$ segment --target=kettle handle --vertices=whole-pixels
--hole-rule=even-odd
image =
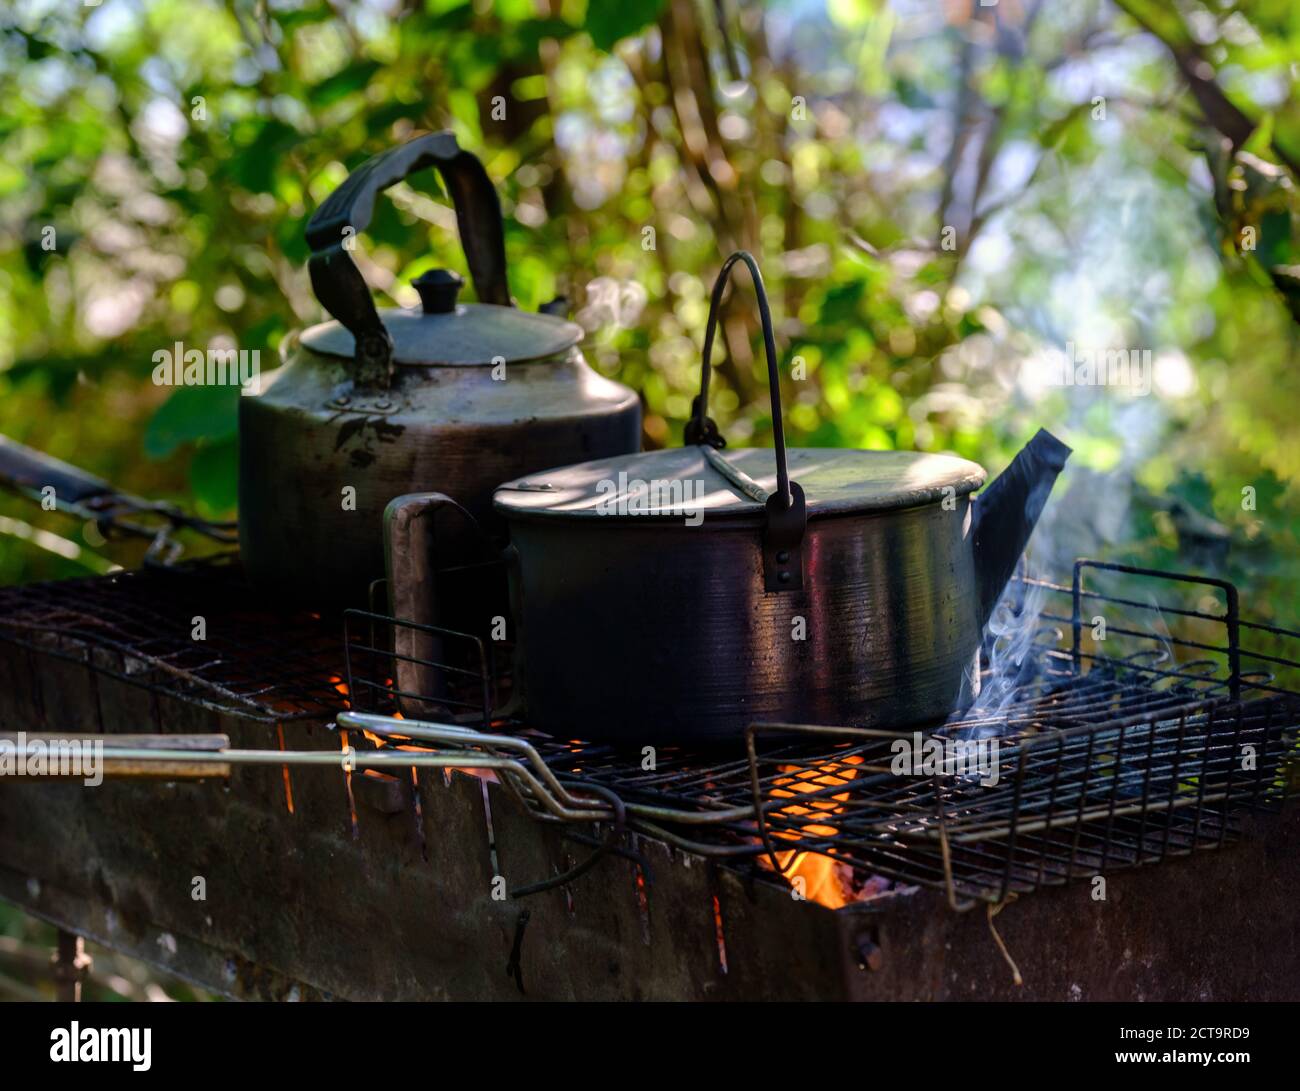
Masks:
[[[725,448],[726,442],[707,412],[712,352],[721,300],[732,270],[738,262],[743,262],[750,271],[759,310],[765,345],[773,425],[777,481],[776,491],[767,497],[763,555],[765,589],[769,591],[802,590],[801,542],[806,528],[806,505],[803,489],[789,478],[782,414],[777,357],[769,304],[762,276],[756,261],[749,252],[741,250],[731,254],[723,264],[713,287],[705,335],[700,393],[692,402],[692,416],[684,431],[684,442],[716,449]]]
[[[450,709],[460,702],[451,699],[448,682],[452,675],[467,673],[446,660],[449,639],[453,648],[473,640],[483,655],[482,642],[472,634],[443,627],[438,593],[437,520],[442,513],[449,512],[465,521],[480,538],[485,548],[509,565],[511,549],[499,555],[473,514],[447,494],[432,492],[398,495],[387,504],[382,520],[390,615],[393,621],[394,689],[399,709],[405,717],[440,718],[451,714]],[[513,703],[499,709],[491,707],[490,670],[483,660],[483,727],[486,731],[493,717],[512,713]]]
[[[427,134],[365,160],[324,202],[309,221],[305,237],[313,252],[308,264],[313,291],[326,310],[354,335],[358,380],[386,385],[391,373],[392,339],[380,320],[369,287],[348,252],[355,247],[354,236],[369,226],[378,194],[416,171],[432,165],[438,168],[455,208],[461,240],[479,301],[504,306],[511,306],[506,270],[504,234],[499,198],[482,163],[472,153],[460,148],[450,131]]]
[[[436,574],[434,519],[445,508],[464,511],[452,498],[439,492],[403,494],[389,501],[383,516],[383,533],[391,616],[407,624],[393,625],[394,681],[402,714],[419,718],[440,715],[443,711],[435,699],[446,696],[445,672],[440,665],[444,653],[443,632],[437,627]]]

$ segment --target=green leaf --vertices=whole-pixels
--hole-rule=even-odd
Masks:
[[[520,24],[512,40],[515,46],[510,52],[514,56],[525,55],[535,58],[541,41],[545,38],[566,39],[579,32],[581,28],[572,25],[561,19],[537,19]]]
[[[285,31],[291,31],[299,27],[329,21],[337,17],[334,12],[327,4],[321,4],[313,8],[306,8],[285,11],[277,10],[271,10],[271,16]]]
[[[597,0],[589,5],[585,24],[585,28],[597,48],[607,52],[611,51],[617,42],[642,30],[657,20],[664,7],[665,0],[641,0],[635,3],[624,0]]]
[[[228,439],[221,442],[203,445],[196,452],[190,468],[190,484],[198,503],[215,515],[232,511],[237,505],[238,474],[238,445],[236,440]]]
[[[261,125],[256,136],[246,148],[242,149],[232,164],[235,176],[244,187],[255,192],[268,192],[272,191],[275,172],[287,152],[303,139],[296,129],[280,121],[272,119]]]
[[[54,46],[45,40],[31,35],[24,35],[27,56],[30,61],[38,61],[57,52]]]
[[[182,386],[157,410],[146,428],[144,447],[147,456],[158,459],[167,457],[183,444],[200,440],[224,439],[237,434],[239,391],[235,386]]]
[[[381,66],[378,62],[366,60],[354,63],[317,84],[308,92],[308,96],[313,105],[319,108],[327,107],[366,87]]]

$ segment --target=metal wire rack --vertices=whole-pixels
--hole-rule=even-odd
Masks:
[[[482,755],[513,756],[531,783],[504,778],[541,817],[554,817],[563,801],[537,789],[541,769],[569,793],[598,790],[622,800],[627,826],[703,855],[746,861],[789,877],[808,852],[838,864],[848,898],[898,882],[942,888],[957,908],[1223,845],[1237,837],[1244,816],[1277,810],[1294,789],[1300,710],[1295,684],[1300,633],[1241,619],[1235,587],[1224,581],[1083,560],[1076,564],[1070,586],[1020,577],[1004,605],[1017,620],[1012,665],[993,641],[985,650],[985,694],[970,708],[922,734],[819,725],[755,724],[733,752],[662,747],[648,753],[541,736],[497,702],[509,688],[508,670],[489,676],[487,663],[508,664],[510,648],[433,626],[443,658],[418,664],[446,672],[439,723],[393,723],[362,716],[373,731],[437,750],[468,767]],[[349,686],[359,710],[428,714],[427,694],[404,691],[392,680],[402,674],[391,643],[375,635],[410,623],[354,612],[345,621],[351,633],[364,625],[366,640],[349,639]],[[1157,602],[1151,587],[1164,583],[1186,592]],[[383,681],[357,667],[364,662],[383,663]],[[1103,591],[1089,586],[1089,578],[1120,581]],[[1264,646],[1245,646],[1242,634],[1264,638]]]
[[[247,583],[233,553],[214,558],[79,579],[0,588],[0,640],[26,649],[32,692],[41,692],[35,676],[43,656],[80,664],[92,673],[221,713],[270,724],[303,719],[328,720],[346,704],[339,691],[346,663],[338,637],[339,619],[303,611],[286,612],[273,607]]]
[[[369,610],[330,615],[273,612],[244,582],[238,566],[226,561],[0,590],[0,639],[24,648],[33,673],[47,654],[164,695],[260,723],[314,718],[357,729],[358,765],[489,769],[543,821],[606,824],[600,851],[614,851],[614,830],[631,829],[705,855],[791,877],[809,853],[832,862],[848,900],[900,883],[937,887],[959,908],[1224,844],[1237,836],[1244,816],[1276,810],[1293,791],[1300,726],[1300,633],[1241,619],[1235,588],[1222,581],[1088,561],[1078,562],[1069,586],[1021,577],[1004,603],[1014,621],[985,648],[984,692],[974,705],[923,735],[820,725],[757,724],[731,749],[631,751],[541,735],[520,718],[510,676],[511,647],[488,636],[409,624]],[[394,653],[402,628],[436,635],[437,661]],[[437,695],[400,690],[403,659],[439,673]],[[388,718],[414,705],[420,720]],[[1153,588],[1182,590],[1157,602]],[[207,639],[193,639],[201,616]],[[167,730],[154,702],[157,733]]]

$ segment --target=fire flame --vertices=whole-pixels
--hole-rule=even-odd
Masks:
[[[282,775],[285,800],[288,813],[292,815],[294,811],[294,806],[291,776],[288,764],[282,766]],[[279,750],[283,751],[286,749],[283,726],[280,722],[276,726]]]
[[[855,900],[841,877],[846,865],[827,855],[792,849],[774,853],[781,873],[806,899],[831,909],[840,909]],[[851,766],[862,764],[863,758],[856,754],[806,767],[780,766],[778,772],[783,775],[775,781],[770,794],[772,799],[790,799],[846,784],[858,775]],[[848,791],[780,808],[777,813],[790,817],[832,816],[843,811],[849,796]],[[818,823],[800,823],[799,830],[773,830],[773,839],[797,840],[804,836],[829,837],[839,832],[835,826]],[[764,856],[760,861],[771,867]]]

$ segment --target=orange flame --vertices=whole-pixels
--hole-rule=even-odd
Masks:
[[[359,835],[359,830],[355,799],[352,786],[352,769],[344,768],[344,775],[350,818],[352,836],[355,840]],[[339,730],[341,745],[341,751],[346,754],[349,749],[349,739],[347,730]]]
[[[346,698],[350,698],[350,693],[348,685],[342,679],[340,675],[330,675],[329,682],[337,692]],[[345,708],[352,708],[350,699],[345,702]]]
[[[782,876],[808,900],[832,909],[841,908],[855,899],[840,875],[846,867],[832,856],[793,849],[774,853]],[[834,759],[808,767],[781,766],[778,771],[789,776],[778,777],[771,791],[773,799],[790,799],[846,784],[858,774],[851,766],[862,764],[862,756],[851,755],[841,759]],[[844,792],[781,808],[777,813],[793,817],[817,816],[824,813],[829,817],[842,812],[850,794]],[[777,839],[796,840],[803,836],[832,837],[839,831],[836,826],[819,823],[806,823],[797,830],[775,830],[772,836]],[[760,862],[769,867],[770,863],[763,857]]]
[[[291,776],[288,764],[282,766],[282,773],[284,793],[288,814],[294,814],[294,806]],[[283,752],[286,748],[283,727],[280,722],[276,726],[279,749]]]

